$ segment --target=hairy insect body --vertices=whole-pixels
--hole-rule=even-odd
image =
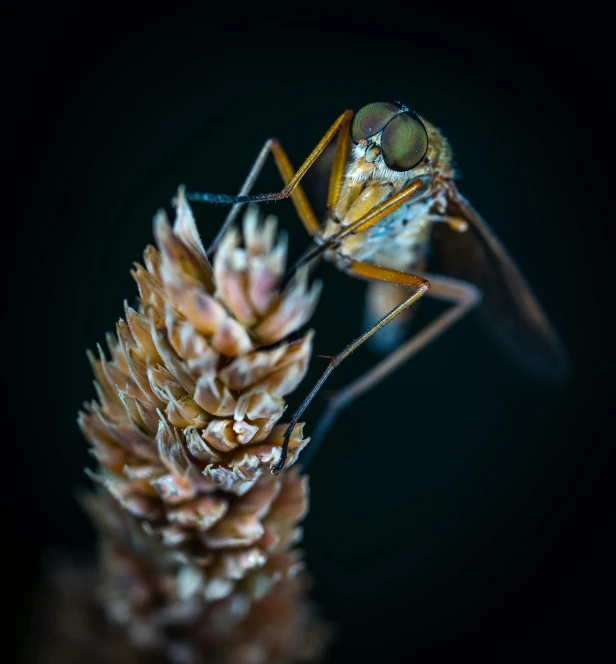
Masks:
[[[329,211],[322,237],[323,241],[359,219],[376,206],[402,190],[413,180],[421,178],[425,184],[416,196],[364,231],[359,230],[343,239],[336,247],[325,254],[327,260],[344,270],[351,259],[402,271],[408,271],[423,266],[429,246],[432,223],[444,220],[447,203],[443,180],[453,176],[450,147],[435,127],[426,123],[428,134],[431,138],[425,164],[409,173],[402,174],[388,169],[378,155],[374,156],[375,144],[354,146],[351,161],[342,184],[340,197],[334,209]]]
[[[403,189],[419,176],[425,183],[416,196],[366,230],[345,237],[336,248],[325,253],[325,258],[345,272],[352,260],[360,261],[400,271],[421,274],[425,268],[430,248],[430,238],[433,224],[446,220],[447,198],[443,180],[454,175],[451,165],[451,151],[447,142],[435,127],[425,122],[430,141],[425,163],[411,173],[392,172],[374,152],[374,144],[367,147],[360,145],[354,146],[352,157],[343,181],[340,198],[334,210],[329,211],[323,233],[323,240],[337,233],[364,215],[377,205]],[[372,326],[408,297],[408,289],[393,283],[371,281],[368,285],[362,324],[365,328]],[[408,308],[370,339],[369,343],[377,352],[388,353],[401,342],[414,311]]]

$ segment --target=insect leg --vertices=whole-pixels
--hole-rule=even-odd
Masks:
[[[239,195],[242,196],[247,195],[251,190],[257,178],[261,171],[270,152],[272,138],[265,142],[247,177],[240,190]],[[208,258],[212,255],[218,246],[222,238],[237,216],[240,210],[245,204],[243,203],[235,203],[228,214],[220,228],[215,238],[208,248],[207,252]]]
[[[473,285],[467,282],[442,276],[427,275],[430,281],[430,289],[427,296],[453,303],[452,307],[446,310],[422,330],[405,342],[371,369],[335,394],[329,401],[328,407],[318,423],[309,447],[311,456],[315,453],[318,446],[340,412],[347,406],[366,392],[459,320],[481,302],[481,292]],[[303,459],[304,465],[310,460],[304,454]]]
[[[372,265],[352,260],[347,270],[350,275],[362,278],[375,279],[391,282],[411,287],[415,290],[409,297],[351,343],[346,348],[331,359],[327,368],[294,414],[285,432],[279,461],[270,470],[277,475],[283,468],[286,461],[289,441],[296,423],[328,377],[340,363],[369,338],[422,296],[430,286],[429,281],[421,277],[391,269]]]
[[[239,197],[249,194],[265,164],[268,155],[272,154],[282,179],[285,184],[292,178],[294,170],[288,157],[278,139],[272,138],[267,140],[260,152],[239,192]],[[307,231],[312,236],[320,230],[320,226],[301,185],[297,185],[291,196],[292,201],[299,217]],[[207,251],[208,257],[213,254],[228,228],[235,219],[239,211],[246,203],[240,202],[234,204],[224,221],[215,238]]]
[[[233,196],[222,194],[200,193],[187,193],[187,200],[215,203],[228,203],[232,204],[239,203],[262,202],[279,200],[287,198],[292,194],[305,174],[317,159],[339,130],[347,130],[353,115],[353,110],[346,110],[332,125],[299,169],[291,176],[293,170],[287,157],[288,165],[290,169],[290,178],[281,192],[255,195],[245,195]],[[276,139],[272,139],[273,143],[280,145]],[[276,153],[273,148],[271,149],[276,159]]]
[[[367,213],[335,234],[331,236],[325,241],[321,242],[317,247],[303,255],[289,271],[287,277],[296,271],[299,267],[310,262],[315,258],[331,247],[337,244],[348,235],[364,231],[372,226],[402,205],[415,195],[423,185],[423,181],[419,178],[417,178],[399,192],[390,198],[380,203]],[[378,279],[381,277],[374,277]]]
[[[336,206],[340,196],[345,167],[347,162],[350,139],[350,134],[348,127],[350,120],[350,115],[341,126],[336,147],[333,161],[331,167],[331,171],[328,186],[327,211],[333,210]],[[306,260],[301,259],[287,274],[285,278],[289,279],[299,266],[310,261]],[[304,255],[312,254],[312,249],[308,248]],[[299,210],[296,204],[296,209],[299,215]],[[321,244],[320,238],[316,240]],[[292,200],[295,194],[291,194]]]

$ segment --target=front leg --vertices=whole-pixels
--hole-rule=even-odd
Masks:
[[[285,184],[289,182],[293,176],[294,170],[291,162],[278,139],[270,138],[264,145],[252,167],[237,197],[240,202],[235,202],[213,241],[207,251],[208,258],[214,253],[224,235],[237,216],[240,210],[246,203],[239,199],[245,199],[250,192],[263,168],[268,156],[272,154],[282,179]],[[297,184],[291,195],[292,202],[301,221],[308,232],[312,236],[319,232],[320,226],[315,214],[301,185]],[[210,196],[206,194],[190,194],[186,196],[195,200],[194,196]]]
[[[294,173],[291,164],[277,139],[270,139],[264,149],[271,149],[286,186],[280,192],[255,195],[242,195],[234,196],[222,194],[200,193],[187,193],[187,199],[193,201],[215,203],[226,203],[230,204],[273,201],[280,200],[290,197],[296,190],[302,178],[338,132],[347,133],[353,114],[353,110],[346,110],[332,125],[299,169]],[[343,146],[348,145],[348,141],[342,141],[338,146],[337,151],[342,152]],[[339,160],[336,156],[334,171],[338,177],[336,166],[340,167]],[[317,227],[314,231],[318,230],[318,222]]]

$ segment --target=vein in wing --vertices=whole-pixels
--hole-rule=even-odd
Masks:
[[[448,213],[468,220],[469,228],[466,233],[459,233],[442,224],[435,224],[433,238],[435,252],[445,274],[471,282],[481,289],[484,297],[477,311],[499,346],[527,372],[544,379],[559,380],[565,378],[568,372],[568,360],[566,350],[521,272],[498,239],[485,222],[464,197],[453,187],[449,193],[449,204]]]

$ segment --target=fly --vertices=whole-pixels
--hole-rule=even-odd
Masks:
[[[401,102],[379,101],[341,114],[296,172],[280,142],[275,138],[267,140],[238,196],[188,193],[190,201],[234,204],[209,252],[214,250],[227,227],[245,203],[274,201],[290,197],[301,221],[317,246],[301,258],[294,269],[321,256],[350,276],[370,282],[367,295],[370,323],[366,331],[330,360],[330,364],[290,420],[279,461],[271,470],[276,474],[284,467],[290,435],[299,418],[333,370],[349,355],[382,328],[388,326],[382,345],[391,347],[391,353],[332,398],[314,436],[319,439],[343,407],[347,406],[474,308],[501,347],[525,370],[541,378],[562,379],[567,375],[568,361],[565,349],[517,265],[483,219],[457,189],[450,146],[439,130]],[[338,134],[329,182],[325,223],[320,224],[300,184],[301,179]],[[451,306],[409,339],[400,341],[397,322],[410,313],[409,307],[424,295],[449,302]],[[249,195],[253,185],[270,152],[286,185],[279,193]],[[429,252],[437,256],[445,274],[429,274],[425,272]]]

